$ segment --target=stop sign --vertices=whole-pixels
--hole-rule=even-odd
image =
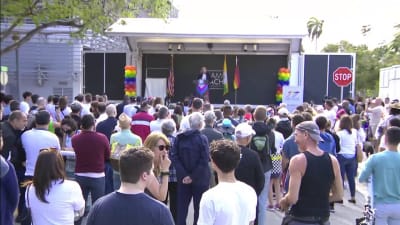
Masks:
[[[353,80],[353,75],[351,70],[347,67],[338,67],[333,73],[333,82],[339,87],[345,87],[349,85]]]

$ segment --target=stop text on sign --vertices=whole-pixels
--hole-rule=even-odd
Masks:
[[[350,73],[338,73],[333,75],[335,76],[334,79],[337,80],[352,80],[352,74]]]
[[[333,82],[339,87],[345,87],[352,83],[353,79],[353,74],[351,70],[347,67],[338,67],[333,73]]]

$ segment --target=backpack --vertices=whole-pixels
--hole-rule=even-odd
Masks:
[[[110,162],[112,166],[113,170],[119,172],[119,160],[122,153],[124,151],[133,147],[135,146],[128,144],[124,145],[117,143],[119,142],[115,142],[111,144],[111,151],[110,158]]]
[[[262,162],[266,161],[268,154],[269,156],[271,152],[270,150],[270,146],[269,137],[267,136],[259,136],[255,135],[257,136],[253,136],[250,143],[250,148],[256,151],[259,155]]]
[[[335,145],[336,153],[339,153],[341,149],[340,144],[340,140],[339,136],[335,133],[328,130],[326,132],[332,135],[333,138],[335,142]]]

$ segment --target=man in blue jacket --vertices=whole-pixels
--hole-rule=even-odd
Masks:
[[[177,215],[178,213],[177,225],[186,225],[186,219],[191,198],[193,197],[194,216],[194,220],[193,224],[197,224],[199,213],[199,204],[203,193],[209,189],[210,173],[208,164],[209,162],[209,146],[206,136],[202,135],[200,132],[204,124],[204,118],[200,112],[195,112],[190,115],[189,119],[190,129],[178,135],[173,146],[171,154],[172,164],[175,167],[178,183],[177,191],[178,189]]]
[[[3,156],[0,156],[0,224],[8,225],[12,225],[14,220],[13,214],[17,207],[19,195],[19,187],[15,170],[12,164],[4,159]],[[3,147],[3,140],[0,134],[0,151]]]

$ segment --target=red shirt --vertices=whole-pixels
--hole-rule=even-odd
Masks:
[[[150,122],[154,120],[154,119],[155,118],[146,112],[141,111],[133,115],[131,125],[131,131],[135,134],[141,137],[143,144],[145,140],[150,133]]]
[[[105,160],[109,160],[110,154],[110,145],[108,140],[105,135],[97,132],[91,131],[82,131],[81,133],[72,137],[72,146],[75,152],[76,160],[75,173],[86,173],[90,172],[95,173],[99,173],[104,172],[104,164]]]

